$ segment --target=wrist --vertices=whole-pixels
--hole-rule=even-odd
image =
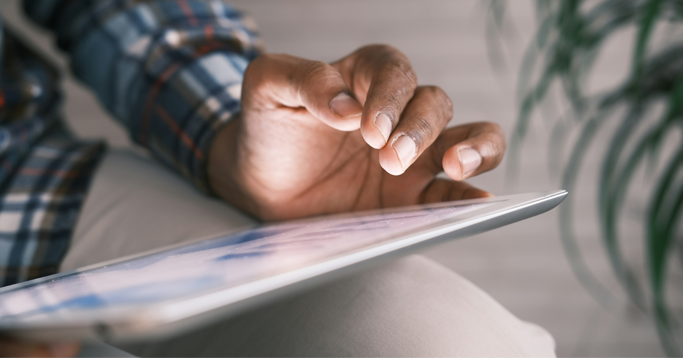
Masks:
[[[216,195],[230,204],[247,213],[258,217],[257,208],[252,198],[245,192],[241,184],[239,165],[239,160],[238,135],[241,125],[241,119],[238,117],[231,122],[220,129],[211,145],[208,157],[207,168],[207,174],[210,190]]]

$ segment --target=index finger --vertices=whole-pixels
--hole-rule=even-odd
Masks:
[[[413,96],[417,85],[417,77],[407,57],[395,48],[385,45],[372,45],[360,49],[349,58],[352,68],[347,71],[341,71],[350,74],[349,84],[357,98],[363,103],[363,110],[361,118],[361,133],[366,142],[374,148],[379,149],[385,146],[405,107]]]

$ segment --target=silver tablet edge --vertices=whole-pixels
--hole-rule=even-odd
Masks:
[[[449,240],[463,238],[500,227],[547,212],[562,202],[568,193],[563,190],[549,192],[521,194],[463,201],[457,204],[515,200],[516,204],[483,215],[479,214],[485,208],[463,215],[458,222],[431,228],[420,233],[408,232],[389,243],[296,270],[243,285],[245,291],[252,292],[228,301],[221,301],[220,295],[235,288],[226,289],[183,300],[164,304],[130,320],[115,322],[85,322],[81,325],[46,327],[27,327],[7,333],[20,338],[44,340],[51,340],[74,337],[107,341],[128,341],[160,338],[187,331],[253,308],[311,287],[380,263],[388,259]],[[51,276],[46,279],[95,268],[149,254],[149,252],[86,267],[73,271]],[[429,207],[447,206],[452,203],[438,203]],[[467,217],[477,217],[474,222]],[[212,301],[214,306],[204,305]],[[406,236],[412,236],[410,240],[405,240]],[[397,210],[410,210],[404,207]]]

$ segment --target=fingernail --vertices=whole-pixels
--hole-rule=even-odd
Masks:
[[[338,95],[330,102],[330,106],[333,112],[334,112],[340,117],[345,118],[350,117],[357,116],[361,115],[362,111],[362,106],[353,98],[346,93],[343,92]]]
[[[397,154],[401,162],[403,170],[405,171],[417,153],[417,147],[413,139],[406,135],[403,135],[393,142],[393,147]]]
[[[458,151],[458,155],[460,160],[463,173],[463,177],[466,177],[472,173],[481,165],[482,159],[481,155],[475,150],[471,148],[463,148]]]
[[[392,128],[392,124],[391,120],[389,116],[383,113],[381,113],[375,117],[375,125],[381,133],[383,135],[385,142],[387,141],[391,133]]]
[[[72,357],[78,352],[78,348],[76,344],[72,343],[52,343],[47,346],[49,353],[52,357]]]

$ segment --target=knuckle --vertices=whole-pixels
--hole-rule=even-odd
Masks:
[[[399,52],[396,48],[390,45],[386,44],[375,44],[374,46],[379,50],[385,52]]]
[[[488,121],[480,122],[487,127],[486,128],[492,131],[498,131],[500,130],[500,126],[497,123]]]
[[[385,53],[392,53],[396,52],[400,53],[397,49],[390,45],[386,44],[372,44],[361,47],[358,51],[359,52],[380,53],[384,54]]]
[[[300,84],[314,85],[319,86],[325,84],[330,79],[335,77],[339,73],[330,65],[321,61],[303,61],[297,68],[296,74],[292,80]]]
[[[429,85],[431,86],[426,86],[424,87],[427,92],[431,97],[435,99],[440,103],[445,104],[448,108],[452,110],[452,102],[451,100],[443,89],[437,86]]]
[[[311,74],[317,74],[322,73],[330,69],[330,67],[327,63],[320,61],[305,61],[301,63],[300,67],[300,71]]]
[[[381,95],[376,103],[382,103],[382,111],[395,112],[399,112],[402,108],[404,103],[400,100],[404,95],[401,90],[394,93]]]
[[[413,119],[413,124],[414,128],[411,132],[411,137],[415,138],[418,144],[424,143],[430,138],[431,138],[434,132],[434,127],[432,123],[428,118],[422,117],[418,117]]]
[[[321,61],[303,61],[299,66],[298,70],[299,74],[303,77],[315,78],[326,77],[329,75],[329,71],[333,68],[329,65]]]
[[[442,110],[441,114],[445,120],[450,120],[453,115],[453,106],[452,102],[444,90],[437,86],[430,85],[426,86],[419,86],[420,95],[425,96],[429,99],[436,102],[436,106]]]
[[[389,75],[396,76],[401,79],[406,83],[414,88],[417,84],[417,76],[408,59],[403,53],[394,47],[386,44],[375,44],[363,47],[358,51],[373,62],[374,62],[377,67],[381,69],[381,72],[390,71]]]
[[[423,92],[429,95],[437,97],[441,95],[442,95],[443,92],[440,87],[433,85],[426,85],[420,87],[421,92]]]
[[[412,97],[414,97],[415,91],[415,86],[411,84],[407,84],[395,75],[396,74],[393,69],[389,71],[377,73],[374,79],[381,79],[376,82],[381,83],[381,84],[377,89],[372,91],[382,103],[386,103],[386,107],[390,107],[396,110],[401,110]],[[388,81],[385,79],[391,79]]]
[[[392,69],[393,75],[398,74],[403,81],[413,88],[417,87],[417,76],[414,70],[410,64],[406,59],[397,58],[393,58],[386,63]]]
[[[502,129],[499,124],[493,122],[489,122],[487,121],[485,122],[480,122],[481,127],[484,132],[488,132],[501,137],[504,137]]]

